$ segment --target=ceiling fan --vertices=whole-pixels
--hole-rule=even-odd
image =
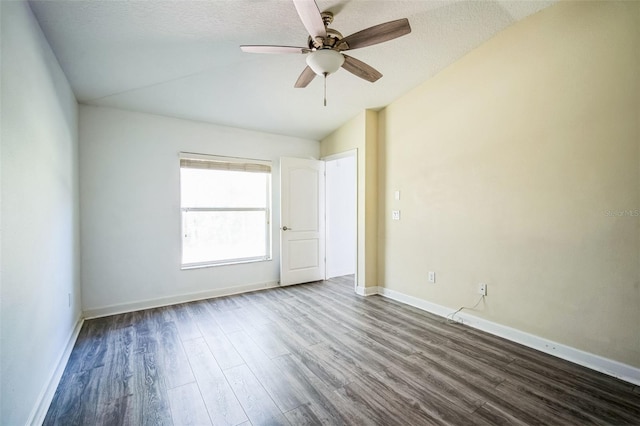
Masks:
[[[315,0],[293,0],[294,5],[303,24],[309,34],[307,46],[303,47],[264,45],[241,45],[242,51],[250,53],[285,54],[308,54],[306,61],[307,65],[295,83],[294,88],[305,88],[318,74],[325,77],[325,96],[324,103],[326,107],[326,77],[335,72],[341,67],[355,75],[372,83],[383,77],[381,73],[365,63],[342,52],[382,43],[410,33],[411,29],[408,19],[404,18],[376,25],[345,37],[337,31],[328,27],[333,21],[333,13],[328,11],[321,13]]]

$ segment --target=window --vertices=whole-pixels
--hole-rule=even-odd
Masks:
[[[271,163],[264,161],[207,156],[192,154],[181,154],[180,169],[182,230],[182,268],[188,268],[233,263],[267,260],[271,259],[270,216],[271,194]]]

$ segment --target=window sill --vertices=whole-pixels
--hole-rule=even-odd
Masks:
[[[244,264],[263,262],[268,262],[272,261],[272,258],[259,258],[257,259],[229,260],[229,261],[205,263],[189,264],[185,264],[181,265],[181,270],[188,270],[214,267]]]

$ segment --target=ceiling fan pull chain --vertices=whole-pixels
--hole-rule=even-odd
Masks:
[[[326,89],[326,82],[328,73],[324,73],[324,104],[325,108],[327,104]]]

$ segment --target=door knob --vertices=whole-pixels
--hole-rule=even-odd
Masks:
[[[288,226],[283,226],[282,229],[284,231],[291,230],[291,228],[286,227]]]

